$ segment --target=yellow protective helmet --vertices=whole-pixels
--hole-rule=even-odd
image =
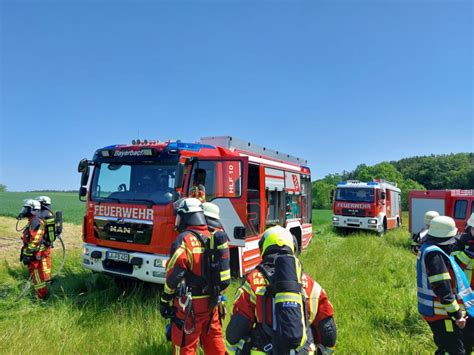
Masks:
[[[261,238],[259,242],[260,253],[262,256],[266,253],[269,248],[274,247],[281,248],[288,247],[294,255],[295,249],[295,244],[293,235],[286,229],[278,225],[266,229]]]

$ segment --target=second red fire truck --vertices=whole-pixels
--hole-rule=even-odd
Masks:
[[[174,230],[173,202],[182,197],[190,196],[196,185],[204,185],[206,201],[215,203],[220,207],[222,224],[230,239],[231,251],[231,269],[234,275],[241,276],[253,269],[260,261],[258,244],[261,234],[268,225],[279,224],[285,227],[295,236],[300,249],[306,248],[312,239],[311,180],[310,171],[305,160],[231,137],[207,137],[196,143],[145,141],[135,141],[130,145],[114,145],[98,149],[92,160],[83,159],[79,164],[79,170],[82,174],[80,196],[87,200],[83,226],[83,265],[90,270],[157,283],[164,283],[165,267],[171,245],[177,234]],[[90,167],[94,168],[89,180]]]
[[[414,190],[409,192],[408,196],[409,210],[409,230],[412,237],[420,231],[424,226],[424,214],[428,211],[435,211],[442,215],[449,216],[453,218],[459,231],[463,231],[471,214],[474,213],[474,190]]]
[[[334,227],[340,228],[364,229],[377,231],[379,235],[383,235],[387,230],[399,227],[402,223],[401,200],[401,191],[395,184],[382,180],[376,180],[369,182],[362,182],[355,180],[349,180],[338,184],[333,196],[333,213],[332,222]]]

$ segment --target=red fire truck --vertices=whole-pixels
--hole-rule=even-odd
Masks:
[[[409,210],[409,230],[412,237],[420,231],[424,226],[424,214],[428,211],[436,211],[441,215],[451,216],[455,221],[459,231],[463,231],[471,214],[474,213],[474,190],[414,190],[409,192],[408,196]]]
[[[333,196],[333,213],[332,222],[334,227],[339,228],[348,228],[365,229],[377,231],[379,235],[383,235],[387,230],[399,227],[402,222],[401,199],[401,191],[395,184],[384,180],[376,180],[369,182],[362,182],[355,180],[350,180],[338,184]]]
[[[92,160],[82,159],[78,169],[82,174],[79,198],[86,198],[86,211],[83,222],[83,265],[90,270],[157,283],[164,283],[165,267],[171,245],[177,234],[174,230],[173,202],[182,197],[190,196],[194,186],[201,183],[205,188],[206,199],[220,206],[222,224],[230,239],[231,251],[231,270],[234,275],[241,276],[253,269],[260,261],[258,244],[261,234],[268,225],[279,224],[286,227],[297,239],[300,249],[306,248],[312,238],[311,209],[311,184],[310,171],[305,160],[231,137],[207,137],[196,143],[145,141],[133,141],[131,145],[114,145],[98,149]],[[89,182],[90,167],[94,168]]]

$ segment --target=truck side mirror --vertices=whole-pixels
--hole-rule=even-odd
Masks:
[[[87,194],[87,190],[86,186],[81,186],[79,190],[79,200],[84,202],[85,200],[82,199],[83,196],[84,198]]]
[[[177,169],[175,175],[175,188],[179,188],[182,187],[184,180],[184,170],[185,168],[183,163],[179,163],[177,166]]]
[[[334,195],[335,191],[333,188],[330,192],[330,196],[329,196],[331,204],[334,202]]]
[[[238,227],[234,227],[234,238],[238,240],[244,240],[246,235],[246,228],[241,226],[236,226]]]
[[[90,169],[88,165],[85,170],[82,172],[81,181],[81,186],[86,186],[88,182]]]
[[[381,199],[384,200],[386,199],[386,192],[382,191],[381,194]]]
[[[84,171],[88,169],[89,165],[89,161],[85,158],[81,160],[78,165],[78,171],[79,173],[83,173]]]

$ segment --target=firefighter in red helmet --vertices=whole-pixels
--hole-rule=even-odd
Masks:
[[[50,270],[48,271],[44,253],[46,249],[44,242],[45,226],[43,221],[40,216],[41,212],[41,203],[32,199],[24,200],[23,206],[17,218],[19,220],[24,218],[28,218],[28,223],[23,232],[23,245],[20,256],[20,261],[27,265],[38,297],[42,299],[46,298],[48,292],[46,282],[50,276]]]
[[[225,347],[217,309],[212,309],[210,292],[207,288],[207,281],[203,273],[204,245],[210,234],[203,211],[201,202],[195,198],[187,198],[175,202],[175,209],[177,214],[175,225],[180,234],[173,243],[170,252],[170,258],[167,263],[165,284],[161,298],[160,311],[163,317],[171,319],[171,340],[173,344],[175,354],[195,354],[199,343],[200,343],[206,354],[225,354]]]

